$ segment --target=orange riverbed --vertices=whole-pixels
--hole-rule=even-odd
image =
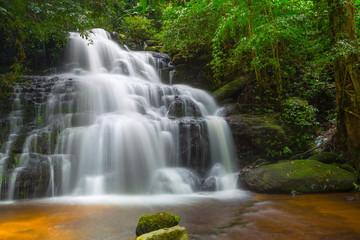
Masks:
[[[138,218],[144,214],[150,214],[161,211],[169,211],[181,216],[180,225],[186,227],[191,239],[217,239],[221,240],[246,239],[264,239],[269,240],[294,239],[327,239],[360,239],[360,194],[347,193],[335,194],[321,194],[293,196],[289,195],[269,195],[246,193],[246,196],[230,198],[207,198],[175,204],[136,205],[108,204],[95,203],[87,204],[68,203],[40,201],[26,201],[0,205],[0,240],[45,239],[78,240],[85,239],[122,239],[126,240],[135,239],[134,233]]]

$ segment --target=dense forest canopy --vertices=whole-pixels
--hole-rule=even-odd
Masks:
[[[289,146],[281,154],[303,150],[309,147],[313,141],[317,131],[330,129],[336,118],[339,132],[337,146],[344,151],[351,149],[355,167],[360,167],[358,143],[360,129],[358,62],[358,41],[360,16],[357,7],[360,1],[306,0],[214,0],[191,1],[171,0],[57,0],[0,0],[0,24],[1,38],[0,61],[2,77],[0,81],[2,95],[6,95],[10,85],[14,83],[19,75],[42,71],[39,61],[39,54],[44,54],[47,59],[46,68],[55,66],[65,45],[68,31],[80,31],[86,38],[88,29],[99,27],[115,33],[119,41],[130,46],[142,45],[144,41],[151,40],[164,47],[169,54],[189,60],[198,56],[206,59],[211,78],[209,80],[214,89],[244,75],[248,80],[246,89],[237,100],[253,104],[252,113],[272,113],[292,133]],[[352,131],[350,125],[355,127]]]

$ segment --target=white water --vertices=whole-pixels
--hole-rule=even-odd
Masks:
[[[215,114],[218,108],[212,97],[204,91],[183,85],[166,85],[162,83],[156,68],[160,62],[147,52],[133,52],[123,49],[111,40],[108,33],[100,29],[95,29],[90,37],[91,42],[81,38],[78,33],[71,33],[67,50],[67,67],[70,72],[59,77],[66,80],[60,81],[55,85],[51,97],[45,105],[45,127],[36,130],[27,138],[23,153],[35,152],[38,136],[53,131],[52,126],[56,123],[57,137],[55,151],[47,155],[49,164],[50,177],[47,191],[49,196],[62,195],[90,196],[108,194],[188,194],[199,190],[201,178],[217,177],[217,190],[235,189],[232,162],[235,158],[231,136],[226,122]],[[16,179],[9,184],[9,199],[15,198]],[[13,171],[16,177],[20,169],[28,167],[27,159]],[[209,171],[207,174],[198,175],[198,170]],[[210,171],[213,165],[220,171]]]

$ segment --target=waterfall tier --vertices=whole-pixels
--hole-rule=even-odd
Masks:
[[[232,174],[232,162],[235,157],[229,128],[224,120],[215,114],[218,107],[212,97],[204,91],[183,85],[167,85],[162,83],[158,70],[166,64],[159,58],[155,58],[150,52],[133,52],[122,48],[112,40],[106,30],[94,29],[88,40],[84,39],[77,33],[70,33],[67,49],[65,66],[67,73],[34,80],[30,86],[19,86],[13,98],[13,111],[6,119],[13,127],[9,129],[7,139],[2,145],[0,151],[0,172],[2,179],[0,190],[2,199],[15,199],[65,195],[140,194],[172,193],[177,194],[196,192],[208,185],[215,190],[234,188],[235,180]]]

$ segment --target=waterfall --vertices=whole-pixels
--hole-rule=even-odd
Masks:
[[[82,38],[79,33],[71,32],[66,49],[65,73],[47,78],[43,85],[52,79],[51,91],[46,96],[45,103],[37,105],[38,109],[36,127],[29,132],[23,145],[23,159],[10,170],[11,182],[2,184],[10,193],[9,198],[35,197],[69,195],[136,194],[155,194],[159,193],[184,194],[199,191],[206,178],[216,177],[216,190],[234,188],[233,168],[232,162],[235,157],[232,140],[227,124],[221,117],[215,116],[218,108],[213,98],[204,91],[184,85],[167,85],[161,82],[158,67],[164,65],[159,58],[155,58],[150,52],[135,52],[122,48],[110,38],[110,34],[101,29],[93,29],[88,40]],[[214,172],[214,168],[224,170]],[[1,164],[2,169],[7,164]]]

